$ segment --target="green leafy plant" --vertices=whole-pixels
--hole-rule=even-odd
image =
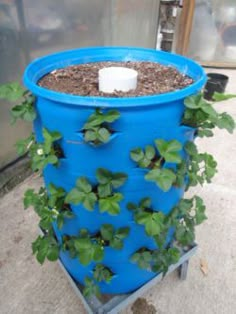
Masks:
[[[90,183],[87,178],[83,177],[79,178],[76,182],[76,187],[71,190],[66,197],[66,201],[69,203],[77,205],[78,204],[82,204],[87,210],[93,211],[97,202],[101,213],[106,212],[112,215],[117,215],[120,211],[120,207],[119,203],[123,198],[123,194],[114,191],[114,189],[118,188],[124,184],[127,179],[127,175],[119,172],[115,173],[103,168],[99,168],[96,172],[96,176],[98,184],[95,186]]]
[[[69,250],[71,258],[78,258],[80,263],[85,266],[89,264],[93,261],[98,262],[102,261],[102,260],[104,256],[104,246],[98,234],[98,236],[94,235],[92,237],[86,229],[82,229],[77,237],[75,236],[64,236],[63,241],[63,249],[65,250]]]
[[[181,163],[182,158],[180,152],[181,154],[182,147],[181,143],[176,140],[164,141],[166,140],[158,139],[155,142],[156,149],[152,146],[149,145],[145,147],[145,151],[140,148],[136,148],[131,151],[130,154],[131,159],[137,163],[139,167],[144,168],[150,169],[148,173],[145,175],[145,179],[149,181],[154,181],[160,189],[165,192],[169,190],[176,180],[176,175],[174,169],[162,167],[164,163],[170,163],[177,164]]]
[[[91,296],[96,295],[98,297],[102,296],[101,295],[99,287],[92,278],[88,277],[85,277],[83,293],[86,298],[90,298]]]
[[[195,238],[195,226],[200,224],[207,218],[205,214],[206,208],[202,199],[198,196],[195,196],[190,199],[181,199],[179,203],[172,211],[169,216],[169,225],[173,225],[175,229],[175,237],[178,243],[182,246],[187,246],[192,244]]]
[[[182,120],[182,124],[187,125],[193,127],[197,129],[197,136],[202,137],[209,137],[213,136],[212,130],[216,127],[222,129],[226,129],[230,133],[232,133],[235,127],[235,122],[231,116],[225,112],[219,113],[215,110],[212,104],[204,99],[202,94],[200,93],[186,98],[184,102],[186,108]],[[214,101],[220,101],[235,97],[236,95],[226,95],[218,93],[215,93],[213,97]]]
[[[205,214],[205,206],[202,199],[198,196],[195,196],[190,199],[182,199],[172,210],[167,216],[162,214],[161,223],[159,220],[157,224],[152,224],[151,231],[147,232],[148,219],[142,219],[138,223],[143,224],[148,235],[152,236],[158,245],[158,249],[154,250],[150,250],[146,248],[142,248],[136,252],[131,257],[131,261],[138,264],[140,268],[154,271],[155,272],[161,272],[165,273],[170,265],[177,262],[180,256],[180,247],[190,246],[194,242],[195,236],[195,226],[199,225],[207,218]],[[130,203],[128,204],[128,208],[134,212],[135,222],[137,219],[137,215],[141,214],[145,212],[151,213],[150,210],[151,203],[149,198],[143,198],[138,205]],[[173,236],[175,240],[175,244],[171,247],[167,242],[166,244],[168,233],[171,227],[174,233]]]
[[[101,228],[99,232],[93,235],[90,234],[87,229],[81,229],[78,236],[69,236],[67,235],[63,237],[63,249],[69,251],[72,258],[78,258],[81,264],[85,266],[89,264],[93,261],[97,262],[101,262],[104,257],[104,248],[109,246],[115,249],[122,249],[124,239],[128,236],[129,232],[129,227],[119,228],[116,231],[111,224],[106,224],[101,226]]]
[[[97,264],[94,269],[93,272],[93,278],[98,282],[103,282],[110,283],[114,275],[112,271],[107,267],[102,264]]]
[[[142,269],[147,269],[147,271],[150,267],[150,266],[152,259],[152,255],[151,251],[144,248],[142,248],[140,249],[132,255],[130,260],[134,263],[138,263],[136,264]]]
[[[37,194],[33,189],[29,189],[25,192],[24,199],[24,206],[27,210],[31,205],[40,218],[39,226],[44,230],[52,230],[52,223],[56,222],[59,229],[61,229],[66,219],[70,219],[74,217],[74,215],[69,206],[65,201],[66,194],[65,190],[52,184],[48,185],[49,194],[47,193],[45,188],[41,188]]]
[[[100,109],[96,109],[94,113],[90,115],[87,121],[84,125],[83,128],[84,138],[86,142],[89,142],[95,144],[93,145],[98,145],[109,142],[110,137],[113,132],[110,126],[111,122],[112,123],[120,117],[120,113],[118,111],[114,110],[110,110],[106,112],[102,112],[102,110]]]
[[[199,153],[196,145],[192,142],[186,142],[184,149],[188,155],[188,157],[186,160],[182,160],[181,164],[178,165],[176,175],[177,175],[176,184],[177,186],[181,186],[186,182],[186,190],[191,186],[195,186],[199,184],[203,185],[205,182],[210,183],[212,179],[217,172],[217,163],[214,159],[212,155],[205,153]]]
[[[151,208],[151,199],[149,198],[143,198],[139,203],[138,205],[137,205],[133,203],[128,203],[127,208],[134,211],[134,218],[135,222],[139,224],[144,225],[146,233],[149,236],[155,236],[160,235],[164,228],[165,228],[164,221],[165,216],[164,216],[162,212],[153,211]]]
[[[129,227],[125,227],[119,228],[116,230],[114,228],[111,224],[104,224],[101,228],[101,230],[100,230],[103,240],[107,241],[109,244],[109,246],[115,249],[122,249],[123,247],[123,240],[129,235],[129,231],[130,231]]]
[[[27,138],[23,140],[19,140],[16,144],[18,154],[21,155],[28,153],[31,160],[31,166],[33,171],[43,170],[48,164],[59,165],[59,158],[62,158],[64,155],[57,141],[62,137],[60,133],[55,131],[50,131],[43,127],[42,133],[44,138],[44,142],[40,143],[36,143],[35,137],[33,133]]]
[[[142,248],[136,252],[131,256],[131,261],[135,263],[142,269],[144,269],[155,272],[161,272],[166,273],[170,265],[177,263],[180,257],[180,252],[178,248],[174,247],[167,247],[169,248],[154,250],[150,250],[146,248]]]
[[[38,262],[41,264],[43,264],[46,258],[50,261],[56,261],[59,257],[60,247],[53,234],[52,231],[51,231],[46,233],[46,234],[42,236],[38,236],[36,240],[32,243],[32,246],[33,254],[35,254]]]
[[[11,110],[11,123],[16,123],[14,122],[18,119],[22,119],[26,121],[32,122],[36,117],[36,113],[34,108],[34,104],[35,98],[33,97],[31,93],[26,90],[17,82],[13,82],[11,83],[5,84],[0,86],[0,99],[3,99],[12,102],[19,102],[18,104],[14,106]]]

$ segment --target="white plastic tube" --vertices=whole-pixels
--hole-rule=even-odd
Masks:
[[[113,93],[114,91],[118,91],[127,92],[131,90],[135,90],[137,87],[137,82],[138,72],[132,69],[127,68],[123,67],[107,67],[100,70],[99,71],[99,90],[100,92],[109,93]]]

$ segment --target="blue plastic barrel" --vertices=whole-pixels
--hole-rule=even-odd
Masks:
[[[59,242],[62,235],[78,235],[80,228],[86,228],[92,233],[96,233],[100,228],[102,224],[108,223],[116,227],[130,227],[130,233],[124,242],[124,249],[116,250],[109,247],[105,247],[105,256],[102,264],[110,268],[115,275],[109,284],[104,283],[100,284],[101,292],[106,293],[126,293],[134,290],[144,284],[157,274],[153,272],[141,269],[129,260],[132,254],[142,247],[153,249],[157,248],[153,239],[145,234],[144,227],[135,223],[132,212],[125,208],[128,202],[138,203],[142,197],[151,197],[153,207],[167,215],[183,195],[185,189],[172,187],[168,192],[164,192],[157,187],[155,183],[146,181],[144,177],[147,170],[138,168],[136,164],[130,159],[130,151],[136,147],[144,147],[149,144],[153,144],[155,139],[171,140],[176,139],[183,144],[194,138],[194,129],[181,125],[181,118],[184,112],[184,98],[200,91],[206,81],[206,77],[202,68],[193,61],[181,56],[151,49],[123,47],[102,47],[100,48],[85,48],[61,52],[37,59],[28,66],[24,75],[24,82],[26,86],[36,97],[37,118],[34,125],[37,140],[42,142],[42,127],[62,133],[60,143],[65,155],[60,161],[60,167],[55,167],[49,164],[44,171],[44,178],[46,186],[50,183],[62,187],[68,192],[73,188],[77,179],[82,176],[87,177],[92,183],[96,181],[95,176],[96,170],[101,167],[114,172],[124,172],[129,176],[126,182],[119,190],[124,194],[124,199],[121,203],[121,211],[119,215],[115,216],[99,212],[98,207],[93,211],[87,210],[81,205],[71,207],[76,217],[67,221],[62,230],[55,229]],[[38,80],[53,70],[73,65],[98,61],[150,61],[176,67],[179,71],[193,78],[194,83],[186,88],[164,94],[150,96],[115,98],[70,95],[46,89],[37,85]],[[114,132],[109,142],[103,145],[96,147],[85,142],[81,130],[89,116],[93,113],[95,108],[110,109],[117,109],[120,113],[120,117],[113,125]],[[78,259],[71,259],[68,252],[61,252],[60,257],[62,262],[74,279],[83,284],[85,276],[91,276],[94,262],[85,267],[79,263]]]

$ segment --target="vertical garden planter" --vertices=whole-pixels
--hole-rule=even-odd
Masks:
[[[117,48],[94,48],[71,50],[47,56],[36,60],[27,67],[24,76],[24,83],[36,98],[35,106],[37,115],[34,125],[37,142],[43,142],[42,128],[61,133],[61,138],[57,141],[64,153],[57,166],[47,165],[43,172],[46,188],[51,183],[69,192],[75,187],[77,179],[85,176],[93,186],[97,184],[96,171],[100,168],[104,168],[112,172],[121,172],[127,174],[127,179],[124,184],[115,190],[123,195],[120,205],[120,212],[116,214],[101,213],[96,202],[93,210],[88,210],[81,204],[70,204],[75,217],[67,219],[60,230],[54,222],[54,230],[58,241],[62,242],[63,236],[77,236],[81,229],[87,229],[90,234],[97,234],[103,224],[111,224],[115,230],[124,227],[129,228],[129,233],[123,241],[123,248],[119,250],[113,248],[108,245],[104,245],[104,256],[101,263],[112,271],[113,277],[109,283],[102,282],[98,284],[103,293],[125,293],[135,290],[155,276],[156,272],[140,268],[131,260],[131,256],[140,249],[158,250],[158,246],[152,237],[147,235],[144,226],[136,223],[132,210],[127,208],[127,204],[131,202],[136,204],[143,198],[147,197],[151,199],[152,208],[167,216],[183,196],[185,186],[172,186],[166,191],[161,190],[154,182],[145,180],[148,169],[139,168],[137,164],[130,156],[130,152],[137,147],[143,148],[148,145],[153,145],[155,139],[162,139],[166,141],[177,140],[183,146],[188,141],[194,141],[195,129],[181,124],[184,108],[184,99],[200,91],[206,81],[206,77],[202,68],[194,62],[186,58],[172,54],[153,50],[136,48]],[[48,90],[37,85],[38,80],[51,71],[71,65],[99,61],[151,61],[176,67],[179,71],[188,75],[194,80],[193,84],[180,90],[154,96],[129,97],[119,98],[76,96]],[[121,117],[112,123],[112,134],[108,142],[98,146],[85,142],[82,128],[96,108],[100,108],[104,113],[113,108],[119,112]],[[85,266],[76,258],[71,257],[67,250],[60,250],[60,259],[73,278],[83,284],[86,276],[90,278],[96,263],[92,262]],[[166,246],[171,244],[173,231],[170,227],[166,240]],[[164,162],[163,167],[173,169],[177,166],[173,163]],[[188,157],[183,148],[179,151],[183,159]]]

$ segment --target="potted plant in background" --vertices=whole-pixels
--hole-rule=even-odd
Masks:
[[[182,251],[192,244],[195,238],[195,226],[206,220],[205,207],[202,199],[196,195],[189,199],[183,198],[185,190],[198,184],[210,183],[217,170],[217,164],[213,157],[207,153],[199,153],[194,142],[195,137],[213,136],[214,127],[223,128],[232,133],[235,126],[233,119],[226,113],[217,113],[212,104],[205,100],[200,92],[205,82],[205,74],[201,67],[187,58],[154,50],[135,48],[86,48],[50,55],[32,62],[25,71],[24,82],[29,91],[25,91],[19,84],[13,83],[0,86],[0,97],[19,102],[11,111],[13,120],[20,118],[34,123],[34,132],[28,138],[17,143],[19,154],[29,153],[33,171],[43,171],[45,186],[36,191],[30,189],[25,192],[24,201],[25,209],[32,205],[40,218],[39,226],[45,232],[32,243],[33,252],[41,265],[46,259],[53,261],[60,259],[67,270],[75,280],[85,285],[84,292],[86,296],[102,293],[126,293],[136,289],[161,272],[165,273],[170,265],[178,261]],[[159,68],[160,78],[169,71],[172,77],[187,80],[188,84],[157,95],[152,89],[152,94],[145,95],[138,87],[139,95],[116,93],[109,95],[99,94],[95,87],[96,95],[79,96],[42,87],[42,78],[53,80],[55,89],[70,76],[73,71],[79,76],[75,69],[80,63],[84,72],[87,63],[93,62],[89,69],[97,62],[106,62],[99,66],[104,66],[109,62],[125,62],[126,67],[141,66],[151,66],[150,61],[164,65]],[[83,72],[85,94],[94,90],[94,84],[87,82]],[[216,93],[213,101],[220,101],[234,96]],[[147,83],[152,86],[155,76]],[[75,82],[75,90],[81,84]],[[93,74],[88,70],[88,77]]]

